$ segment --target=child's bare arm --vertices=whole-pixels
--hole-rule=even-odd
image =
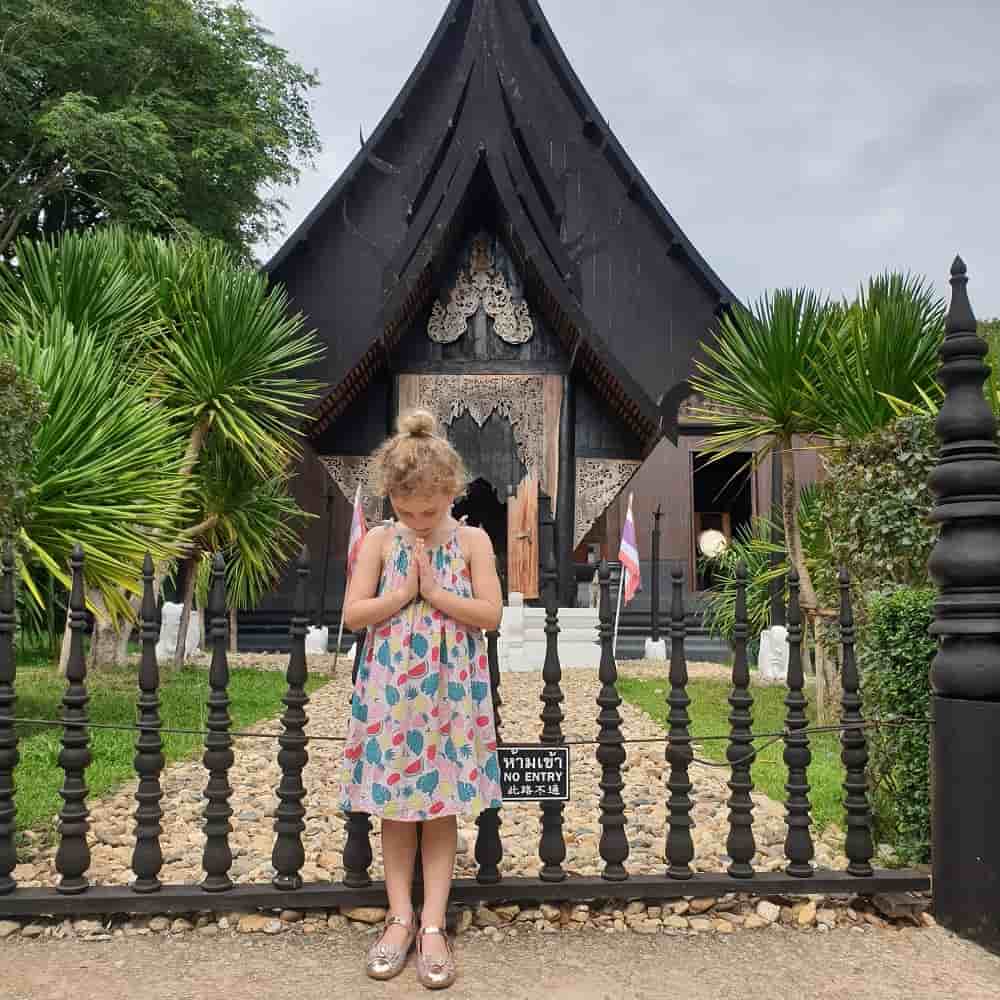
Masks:
[[[355,631],[380,623],[396,614],[416,597],[418,578],[412,566],[403,587],[376,597],[382,568],[382,553],[386,538],[386,530],[378,526],[366,535],[348,586],[344,609],[344,624],[348,629]]]

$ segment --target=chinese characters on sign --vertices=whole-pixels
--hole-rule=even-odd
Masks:
[[[569,748],[564,746],[525,745],[519,746],[501,746],[497,748],[500,767],[502,797],[505,802],[522,801],[568,801],[570,796],[569,773]]]

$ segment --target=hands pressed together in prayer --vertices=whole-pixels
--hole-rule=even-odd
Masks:
[[[403,586],[403,591],[408,604],[419,596],[435,606],[442,590],[435,577],[428,552],[423,539],[417,539],[413,551],[413,558]]]

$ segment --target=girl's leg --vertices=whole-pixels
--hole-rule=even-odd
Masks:
[[[453,815],[424,822],[421,843],[421,850],[423,866],[424,898],[421,915],[421,925],[444,928],[447,906],[454,869],[457,844],[457,821]],[[421,947],[428,956],[445,957],[448,952],[444,941],[439,935],[427,935],[422,938]]]
[[[412,925],[413,912],[411,891],[417,843],[416,823],[383,819],[381,825],[382,848],[386,887],[389,901],[389,913],[400,917]],[[401,947],[406,941],[408,932],[397,924],[387,929],[384,940],[395,947]]]

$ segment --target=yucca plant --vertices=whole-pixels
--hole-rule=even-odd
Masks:
[[[193,478],[195,482],[193,493],[200,505],[197,532],[190,540],[180,633],[186,633],[194,595],[202,609],[206,606],[210,580],[211,558],[215,552],[222,552],[226,560],[226,585],[227,605],[235,617],[235,612],[252,608],[277,583],[284,568],[297,552],[299,543],[298,527],[303,518],[313,516],[303,511],[289,494],[287,474],[262,479],[239,453],[225,445],[220,438],[211,438],[207,444]],[[179,638],[174,662],[179,662],[184,646]]]
[[[750,309],[737,304],[722,317],[712,342],[703,346],[705,360],[695,360],[697,374],[690,379],[691,386],[709,405],[694,406],[695,416],[714,427],[702,448],[717,459],[745,449],[752,451],[755,465],[775,449],[783,455],[781,511],[788,554],[800,577],[802,606],[807,612],[816,607],[816,597],[803,551],[798,520],[799,491],[792,449],[795,438],[809,438],[817,432],[817,420],[808,386],[816,382],[818,362],[841,314],[813,292],[801,290],[780,290],[765,296]]]
[[[209,432],[234,448],[261,478],[279,474],[300,453],[296,428],[306,404],[316,396],[324,384],[295,374],[322,358],[324,347],[312,333],[304,333],[302,314],[289,314],[287,295],[281,287],[270,288],[262,275],[235,265],[215,244],[194,244],[194,262],[181,260],[175,250],[159,255],[161,307],[168,323],[156,346],[160,390],[165,405],[189,434],[185,470],[193,469]]]
[[[818,431],[828,439],[856,440],[890,424],[903,404],[921,405],[937,391],[938,354],[944,334],[945,303],[923,279],[909,275],[889,273],[872,278],[853,303],[842,307],[842,319],[830,337],[824,338],[819,347],[820,353],[811,378],[803,382]]]
[[[155,288],[135,263],[132,236],[117,226],[84,233],[68,232],[57,238],[37,239],[20,238],[15,245],[17,266],[0,265],[0,328],[19,323],[30,329],[57,315],[77,329],[85,329],[100,341],[109,340],[132,363],[141,363],[150,339],[161,325]]]
[[[93,610],[116,620],[130,611],[124,591],[141,591],[141,563],[146,550],[166,561],[177,555],[176,536],[188,517],[184,484],[180,474],[181,449],[176,426],[165,408],[149,403],[148,377],[122,366],[122,359],[113,338],[98,336],[86,328],[77,328],[58,312],[0,328],[0,353],[7,353],[22,372],[39,385],[48,410],[34,437],[35,454],[27,504],[29,516],[18,537],[24,585],[34,601],[43,605],[43,569],[68,588],[70,581],[67,559],[75,543],[82,545],[86,558],[86,581]]]

